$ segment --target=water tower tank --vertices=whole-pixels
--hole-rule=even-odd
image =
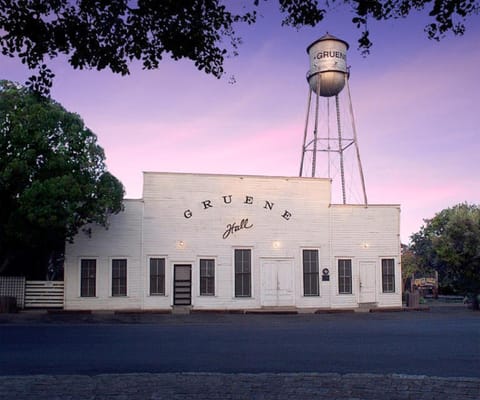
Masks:
[[[327,33],[306,48],[310,58],[310,69],[307,73],[307,80],[312,90],[316,93],[320,87],[320,96],[327,97],[335,96],[343,89],[347,72],[346,53],[349,46],[348,43]]]

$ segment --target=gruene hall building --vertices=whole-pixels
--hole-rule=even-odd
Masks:
[[[267,308],[318,309],[347,309],[401,306],[401,279],[399,226],[400,210],[399,205],[338,205],[330,203],[331,182],[327,179],[307,178],[167,173],[145,172],[143,198],[138,200],[125,200],[125,211],[111,217],[110,227],[90,226],[91,234],[79,233],[72,244],[66,244],[65,273],[65,308],[88,310],[171,310],[177,306],[200,310],[246,310]]]

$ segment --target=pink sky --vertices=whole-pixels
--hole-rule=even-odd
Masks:
[[[400,204],[402,208],[401,238],[406,244],[411,234],[419,230],[425,218],[432,218],[436,212],[461,202],[480,203],[480,182],[477,162],[480,152],[480,80],[478,74],[480,62],[480,24],[470,23],[463,38],[449,37],[438,43],[425,38],[421,18],[389,22],[389,26],[370,23],[374,45],[370,56],[363,58],[356,49],[358,33],[345,13],[334,15],[317,28],[297,30],[280,26],[280,17],[267,7],[263,18],[254,27],[243,27],[239,31],[244,39],[239,56],[226,61],[226,78],[218,80],[196,70],[190,61],[175,62],[166,60],[157,71],[143,71],[135,65],[129,77],[115,76],[109,72],[74,71],[60,60],[51,64],[57,76],[51,96],[69,110],[80,114],[86,123],[98,136],[99,143],[106,151],[108,169],[124,183],[127,197],[137,198],[142,196],[142,171],[185,172],[297,176],[299,170],[307,94],[306,72],[308,68],[307,46],[327,31],[349,42],[348,63],[351,67],[350,85],[369,202],[373,204]],[[24,82],[29,73],[19,62],[0,56],[0,78]],[[235,75],[236,84],[228,84],[229,75]]]

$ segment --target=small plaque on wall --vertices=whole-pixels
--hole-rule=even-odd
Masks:
[[[329,274],[329,270],[328,268],[324,268],[322,271],[322,281],[329,281],[330,279]]]

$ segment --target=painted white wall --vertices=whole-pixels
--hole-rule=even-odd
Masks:
[[[332,283],[331,290],[335,295],[332,299],[332,307],[351,307],[357,305],[360,299],[360,266],[370,263],[374,263],[376,267],[375,281],[376,297],[374,301],[383,307],[401,307],[401,280],[400,247],[400,207],[388,205],[371,205],[367,207],[347,205],[331,205],[331,264],[334,268],[336,276]],[[352,258],[353,279],[352,288],[352,295],[338,295],[338,258]],[[382,293],[382,279],[381,258],[393,258],[395,262],[395,293]]]
[[[360,297],[360,265],[363,260],[375,263],[376,303],[380,306],[401,306],[400,244],[399,239],[399,206],[368,206],[330,205],[330,181],[326,179],[165,173],[146,172],[144,176],[143,200],[125,201],[125,212],[113,217],[109,231],[94,226],[91,239],[79,233],[73,245],[67,245],[66,272],[66,308],[89,309],[116,309],[123,308],[168,309],[173,305],[173,269],[175,264],[192,264],[192,307],[200,309],[226,309],[257,308],[262,306],[262,266],[281,264],[291,269],[290,275],[293,280],[293,305],[297,307],[331,308],[357,307]],[[234,248],[248,248],[252,250],[252,296],[248,298],[234,298]],[[303,292],[302,249],[318,249],[320,256],[320,296],[304,297]],[[97,257],[97,298],[80,298],[79,270],[80,258]],[[124,298],[111,298],[111,257],[128,257],[128,296]],[[163,296],[149,295],[149,257],[164,257],[166,261],[166,292]],[[200,258],[215,258],[215,296],[199,296],[199,262]],[[338,295],[337,258],[352,258],[353,288],[351,295]],[[381,294],[381,258],[394,258],[396,262],[396,292],[392,294]],[[330,282],[321,282],[321,272],[326,267],[330,272]],[[226,235],[228,224],[243,228]],[[278,279],[285,281],[285,274]]]
[[[169,270],[173,272],[173,263],[193,263],[194,294],[198,294],[198,256],[214,256],[216,260],[217,292],[215,297],[194,296],[192,300],[195,308],[258,308],[261,304],[260,264],[263,258],[290,258],[298,272],[301,246],[317,248],[328,241],[328,207],[330,195],[330,181],[321,179],[183,174],[168,174],[146,173],[144,189],[145,212],[144,225],[144,254],[148,256],[162,251],[168,255]],[[234,298],[233,256],[235,248],[252,248],[252,298]],[[228,224],[240,225],[242,220],[248,220],[249,229],[242,229],[223,238]],[[147,295],[145,302],[147,308],[154,308],[166,304],[157,298],[151,298]],[[296,298],[300,298],[302,277],[294,273]],[[184,242],[184,247],[179,249],[178,242]],[[274,242],[279,247],[274,249]]]
[[[143,200],[124,200],[124,211],[110,217],[108,229],[97,225],[91,225],[84,227],[91,230],[91,236],[81,231],[76,236],[73,244],[66,243],[65,266],[65,309],[140,309],[143,296],[143,281],[141,275],[142,269],[140,264],[141,256],[141,226],[143,211]],[[96,259],[97,266],[96,281],[96,297],[80,297],[80,259]],[[113,297],[111,289],[111,265],[114,258],[127,258],[127,297]]]

